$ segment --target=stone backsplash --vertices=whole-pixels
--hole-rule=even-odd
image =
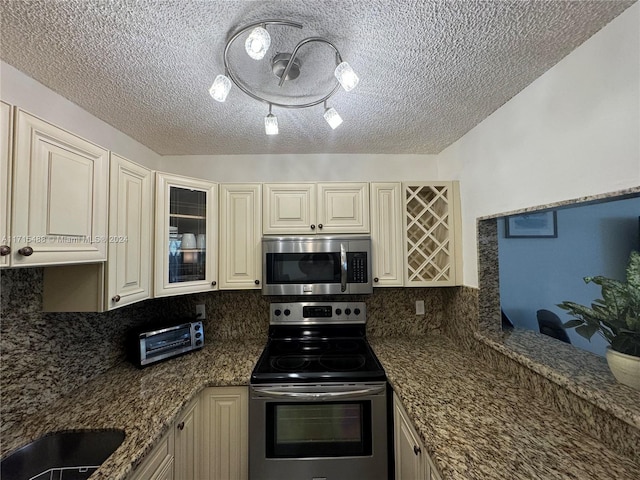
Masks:
[[[296,300],[284,297],[263,297],[259,291],[226,291],[153,299],[104,313],[42,313],[43,268],[4,269],[0,274],[0,371],[1,379],[0,402],[1,433],[20,424],[23,417],[47,406],[57,398],[73,390],[126,358],[125,341],[128,330],[173,318],[193,316],[196,304],[203,302],[206,306],[205,330],[207,341],[222,341],[234,339],[251,339],[266,340],[268,333],[269,303]],[[369,336],[417,336],[433,333],[442,333],[444,319],[456,289],[444,288],[376,288],[372,296],[350,297],[350,301],[366,301],[368,320],[367,331]],[[415,316],[415,300],[424,300],[426,315]],[[337,301],[345,301],[345,297],[336,297]]]

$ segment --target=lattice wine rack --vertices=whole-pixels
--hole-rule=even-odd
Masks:
[[[454,204],[455,198],[452,181],[434,184],[404,184],[405,220],[405,244],[406,272],[405,285],[454,285],[456,280],[455,250],[454,245],[455,237]]]

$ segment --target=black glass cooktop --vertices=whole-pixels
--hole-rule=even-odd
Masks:
[[[364,381],[385,380],[385,375],[382,367],[364,338],[343,337],[337,338],[304,339],[300,338],[270,339],[255,367],[251,379],[252,383],[282,382],[335,381]]]

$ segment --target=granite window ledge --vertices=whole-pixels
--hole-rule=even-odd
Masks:
[[[483,344],[515,361],[599,408],[609,413],[624,422],[640,430],[640,392],[617,382],[610,371],[605,358],[546,337],[536,332],[518,329],[508,332],[478,331],[474,333],[476,339]]]

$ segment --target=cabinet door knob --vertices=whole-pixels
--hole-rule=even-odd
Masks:
[[[318,228],[321,229],[323,228],[323,224],[318,224]]]
[[[313,230],[315,230],[316,227],[315,224],[311,224],[310,228]]]
[[[416,445],[414,445],[413,450],[415,455],[419,455],[421,452],[421,448]]]
[[[211,284],[212,286],[216,286],[217,284],[217,282],[216,281],[212,281]]]
[[[11,253],[11,249],[10,247],[6,245],[2,245],[1,247],[0,245],[0,256],[5,256],[10,254]]]
[[[18,253],[23,256],[30,256],[32,255],[34,251],[32,247],[27,246],[18,250]]]
[[[181,422],[177,425],[178,430],[183,430],[184,428],[184,422],[185,421]]]
[[[260,281],[256,279],[254,282],[257,286],[258,285],[260,284]]]
[[[373,279],[375,283],[378,283],[379,282],[379,278],[377,277],[376,277]]]
[[[116,296],[112,297],[112,301],[116,303],[120,301],[121,298],[120,295],[114,295]]]

